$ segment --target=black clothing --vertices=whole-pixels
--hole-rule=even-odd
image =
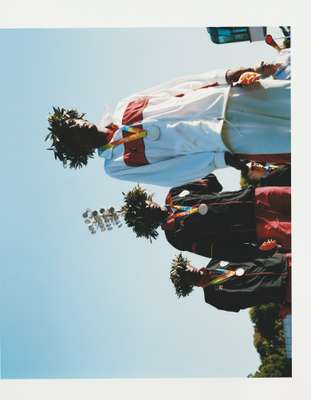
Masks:
[[[263,187],[272,186],[291,186],[291,166],[289,165],[283,165],[285,166],[280,166],[277,168],[268,173],[268,175],[260,179],[257,186]]]
[[[217,178],[211,174],[207,178],[171,189],[166,200],[166,204],[182,206],[194,206],[203,203],[208,206],[208,212],[204,215],[197,213],[179,217],[175,219],[170,215],[162,227],[165,231],[167,240],[171,245],[180,250],[193,252],[206,257],[238,262],[264,256],[257,246],[254,194],[255,189],[251,187],[238,191],[214,193],[214,185],[206,184],[206,180],[213,182]],[[181,212],[173,208],[174,214]]]
[[[205,302],[221,310],[238,312],[239,310],[258,305],[272,302],[275,303],[284,303],[286,294],[286,285],[289,275],[287,259],[285,255],[277,254],[268,258],[256,259],[252,261],[243,263],[230,263],[224,268],[236,271],[239,268],[243,268],[245,272],[243,276],[233,276],[226,281],[220,284],[212,285],[203,288],[204,292]],[[220,267],[219,260],[212,259],[207,267],[210,271]],[[263,272],[271,272],[275,275],[247,275],[254,273],[261,273]]]
[[[214,174],[210,174],[205,177],[199,180],[190,182],[186,184],[182,185],[182,186],[182,190],[187,190],[191,192],[195,192],[197,196],[198,195],[202,194],[203,195],[209,193],[217,193],[221,192],[223,188],[217,178]],[[170,191],[171,195],[175,196],[175,194],[179,194],[181,192],[180,189],[181,187],[174,187],[170,189]]]
[[[247,170],[249,168],[246,166],[246,162],[242,162],[239,158],[239,157],[232,153],[226,151],[224,155],[225,161],[228,166],[231,166],[236,169],[243,171],[243,170]]]

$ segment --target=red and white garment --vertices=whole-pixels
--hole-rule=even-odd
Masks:
[[[123,125],[142,128],[148,132],[148,136],[104,151],[99,150],[99,155],[105,159],[106,174],[119,179],[165,186],[180,185],[203,177],[216,169],[225,167],[224,152],[229,151],[250,154],[269,154],[290,153],[289,92],[283,87],[279,90],[258,84],[253,88],[232,88],[226,83],[225,70],[213,72],[179,78],[133,95],[119,102],[113,114],[112,122],[119,126],[113,137],[114,141],[129,135],[121,129]],[[243,114],[245,104],[270,101],[268,105],[264,104],[264,108],[271,112],[263,121],[264,128],[260,130],[260,121],[261,109],[258,105],[254,108],[245,110],[245,125],[240,122],[241,112],[238,116],[238,120],[233,122],[227,116],[227,105],[230,96],[230,107],[238,108]],[[278,111],[281,97],[286,95],[288,99],[282,99],[282,109],[280,117]],[[282,120],[280,129],[274,129],[278,124],[279,116]],[[284,123],[283,115],[287,113],[288,123]],[[277,139],[270,141],[276,130]],[[267,144],[263,151],[262,144],[265,140]],[[253,115],[255,123],[249,125]],[[260,145],[256,145],[257,136],[259,137]],[[259,107],[259,115],[254,115]],[[235,142],[239,143],[235,150]],[[224,139],[224,124],[226,127]],[[291,85],[288,81],[284,85]],[[272,112],[276,108],[276,115]],[[272,95],[277,92],[277,96]]]

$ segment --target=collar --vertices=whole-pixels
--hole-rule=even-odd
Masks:
[[[106,134],[107,139],[107,143],[111,142],[112,139],[115,133],[119,128],[118,125],[114,124],[115,123],[111,123],[105,127],[110,129],[109,130]]]
[[[174,230],[175,226],[175,223],[174,212],[172,208],[170,206],[166,205],[165,207],[169,214],[165,221],[161,224],[161,228],[164,230]]]
[[[115,133],[119,130],[119,126],[113,123],[111,123],[105,127],[110,129],[111,130],[106,133],[107,140],[107,143],[110,143],[112,140]],[[112,157],[112,149],[106,149],[98,148],[97,150],[99,157],[101,157],[107,159],[111,159]]]

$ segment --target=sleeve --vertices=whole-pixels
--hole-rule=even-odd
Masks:
[[[216,169],[221,168],[225,168],[226,164],[224,160],[224,152],[206,152],[202,153],[194,153],[173,158],[137,167],[129,167],[120,159],[105,159],[105,171],[109,176],[123,180],[169,187],[178,186],[200,179]]]
[[[213,174],[209,174],[201,180],[202,182],[207,181],[208,185],[208,188],[210,192],[218,193],[222,191],[223,189],[222,185],[221,184],[218,180],[216,176]]]
[[[227,285],[225,282],[223,285],[207,286],[204,290],[204,295],[206,303],[210,304],[220,310],[235,312],[260,304],[265,304],[265,302],[259,294],[257,290],[250,290],[239,285],[234,285],[234,287],[226,287]]]
[[[195,181],[184,184],[184,185],[171,188],[170,191],[171,195],[174,196],[184,190],[188,190],[191,192],[207,193],[217,193],[221,192],[223,188],[214,174],[210,174],[205,177]]]
[[[242,307],[240,303],[239,298],[240,292],[236,295],[234,291],[229,294],[220,290],[215,286],[209,286],[203,289],[204,293],[205,302],[214,307],[220,310],[232,312],[239,312]]]
[[[226,78],[226,70],[222,69],[204,73],[185,76],[174,79],[139,92],[132,95],[123,100],[118,104],[117,108],[122,108],[124,104],[143,96],[153,97],[170,96],[176,96],[211,85],[228,85]]]
[[[248,243],[221,241],[210,243],[203,240],[193,242],[191,251],[199,255],[211,258],[215,258],[231,262],[243,262],[251,260],[257,258],[261,257],[266,257],[271,256],[271,252],[262,252],[256,244]]]

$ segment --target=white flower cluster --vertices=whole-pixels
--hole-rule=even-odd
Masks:
[[[82,215],[84,221],[88,226],[88,228],[91,234],[95,234],[98,229],[99,229],[103,232],[107,230],[112,230],[114,225],[119,228],[122,226],[122,222],[120,220],[121,211],[117,211],[112,207],[108,208],[106,211],[103,207],[98,211],[96,210],[92,211],[88,208]]]

